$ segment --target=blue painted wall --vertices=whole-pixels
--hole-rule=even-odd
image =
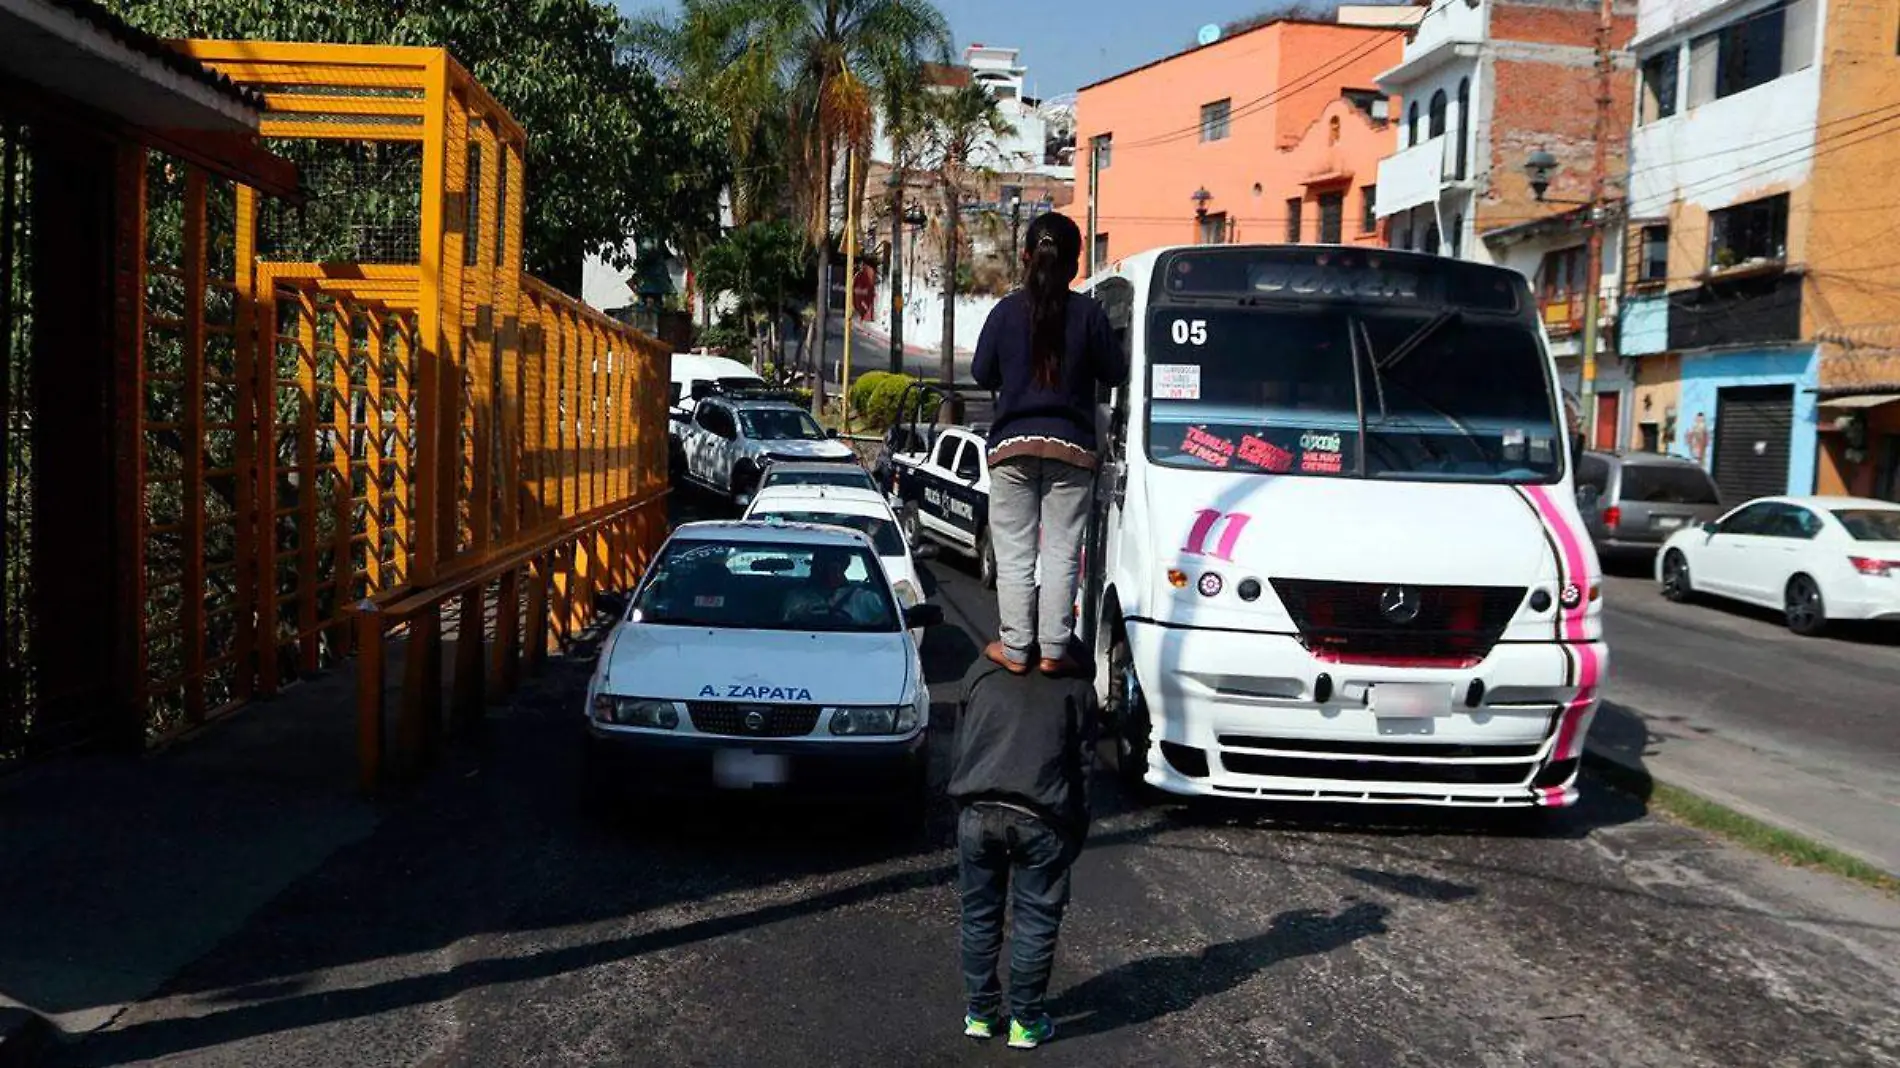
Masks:
[[[1719,389],[1737,386],[1794,385],[1794,410],[1787,494],[1798,495],[1813,493],[1817,444],[1817,405],[1818,358],[1814,347],[1731,351],[1700,354],[1683,354],[1676,438],[1671,451],[1681,456],[1694,456],[1688,442],[1698,413],[1704,414],[1709,440],[1702,461],[1705,468],[1713,468]]]
[[[1667,351],[1667,322],[1668,300],[1663,294],[1644,296],[1630,296],[1626,299],[1620,324],[1620,353],[1625,356],[1651,355]]]

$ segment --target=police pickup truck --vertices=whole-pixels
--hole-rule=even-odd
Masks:
[[[824,430],[804,408],[792,402],[790,392],[752,389],[722,390],[712,383],[700,382],[698,398],[690,413],[673,412],[672,418],[676,431],[671,460],[674,477],[730,498],[742,508],[756,490],[764,470],[775,462],[820,462],[854,463],[857,458],[849,446],[835,440],[835,432]]]
[[[891,500],[907,540],[915,547],[928,539],[974,560],[984,588],[994,588],[996,578],[994,554],[988,525],[990,485],[985,424],[956,425],[936,421],[946,399],[972,392],[969,388],[922,382],[908,386],[898,411],[915,413],[908,421],[900,419],[887,433],[873,472]]]
[[[628,602],[602,604],[621,616],[606,638],[586,698],[586,742],[583,782],[590,806],[613,805],[623,792],[767,791],[813,797],[878,797],[889,803],[883,814],[902,820],[919,815],[924,805],[930,701],[917,644],[906,630],[941,623],[941,608],[924,603],[903,607],[870,541],[861,532],[823,525],[769,522],[702,522],[682,525],[671,535]]]

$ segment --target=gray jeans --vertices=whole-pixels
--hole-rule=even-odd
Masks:
[[[996,563],[1001,642],[1012,660],[1025,663],[1038,653],[1043,658],[1057,658],[1066,654],[1073,630],[1077,576],[1095,472],[1062,461],[1018,456],[992,468],[989,519]],[[1035,568],[1040,554],[1042,566],[1041,585],[1037,588]]]

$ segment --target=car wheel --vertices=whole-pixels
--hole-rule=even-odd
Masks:
[[[913,502],[904,506],[899,519],[900,530],[906,542],[914,551],[924,536],[920,518],[920,508]]]
[[[1108,651],[1108,698],[1104,711],[1114,731],[1117,756],[1117,771],[1123,783],[1140,797],[1148,791],[1144,781],[1152,742],[1152,719],[1132,664],[1132,652],[1124,632],[1118,631]]]
[[[993,544],[989,530],[986,526],[979,536],[977,546],[978,575],[983,588],[994,590],[997,584],[997,568]]]
[[[1671,549],[1665,555],[1663,562],[1661,586],[1662,595],[1671,602],[1684,603],[1692,601],[1695,595],[1689,564],[1681,550]]]
[[[1808,575],[1798,574],[1790,579],[1785,591],[1784,614],[1788,628],[1794,633],[1804,636],[1815,636],[1825,631],[1828,622],[1824,600],[1817,583]]]

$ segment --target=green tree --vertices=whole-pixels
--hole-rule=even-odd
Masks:
[[[766,341],[768,351],[780,351],[781,340],[778,335],[779,312],[784,306],[787,292],[805,283],[810,252],[802,232],[788,220],[754,222],[733,230],[706,250],[698,264],[698,283],[709,298],[726,294],[735,298],[736,312],[745,324],[749,339]],[[754,345],[754,368],[764,364]]]
[[[943,381],[955,381],[955,313],[961,237],[958,228],[961,205],[960,184],[968,175],[986,170],[975,161],[998,158],[1001,142],[1014,133],[1014,127],[1004,118],[988,89],[972,84],[928,96],[928,138],[945,204],[943,298],[940,370]]]
[[[622,46],[623,20],[612,5],[594,0],[440,0],[427,4],[383,4],[352,0],[106,0],[131,23],[160,36],[445,46],[529,132],[525,241],[527,269],[571,292],[578,291],[581,263],[587,253],[601,253],[624,268],[632,266],[623,248],[630,233],[688,248],[716,232],[719,194],[731,169],[723,124],[713,112],[663,88]]]
[[[789,131],[786,159],[791,205],[818,257],[814,323],[815,352],[824,351],[829,318],[828,283],[836,170],[842,148],[867,149],[872,136],[874,95],[888,72],[947,55],[951,38],[941,12],[927,0],[689,0],[678,26],[695,39],[681,44],[679,54],[694,56],[694,63],[739,62],[756,65],[756,75],[745,75],[745,98],[766,84],[766,71],[778,93],[779,119]],[[814,406],[823,406],[823,374],[815,374]]]

